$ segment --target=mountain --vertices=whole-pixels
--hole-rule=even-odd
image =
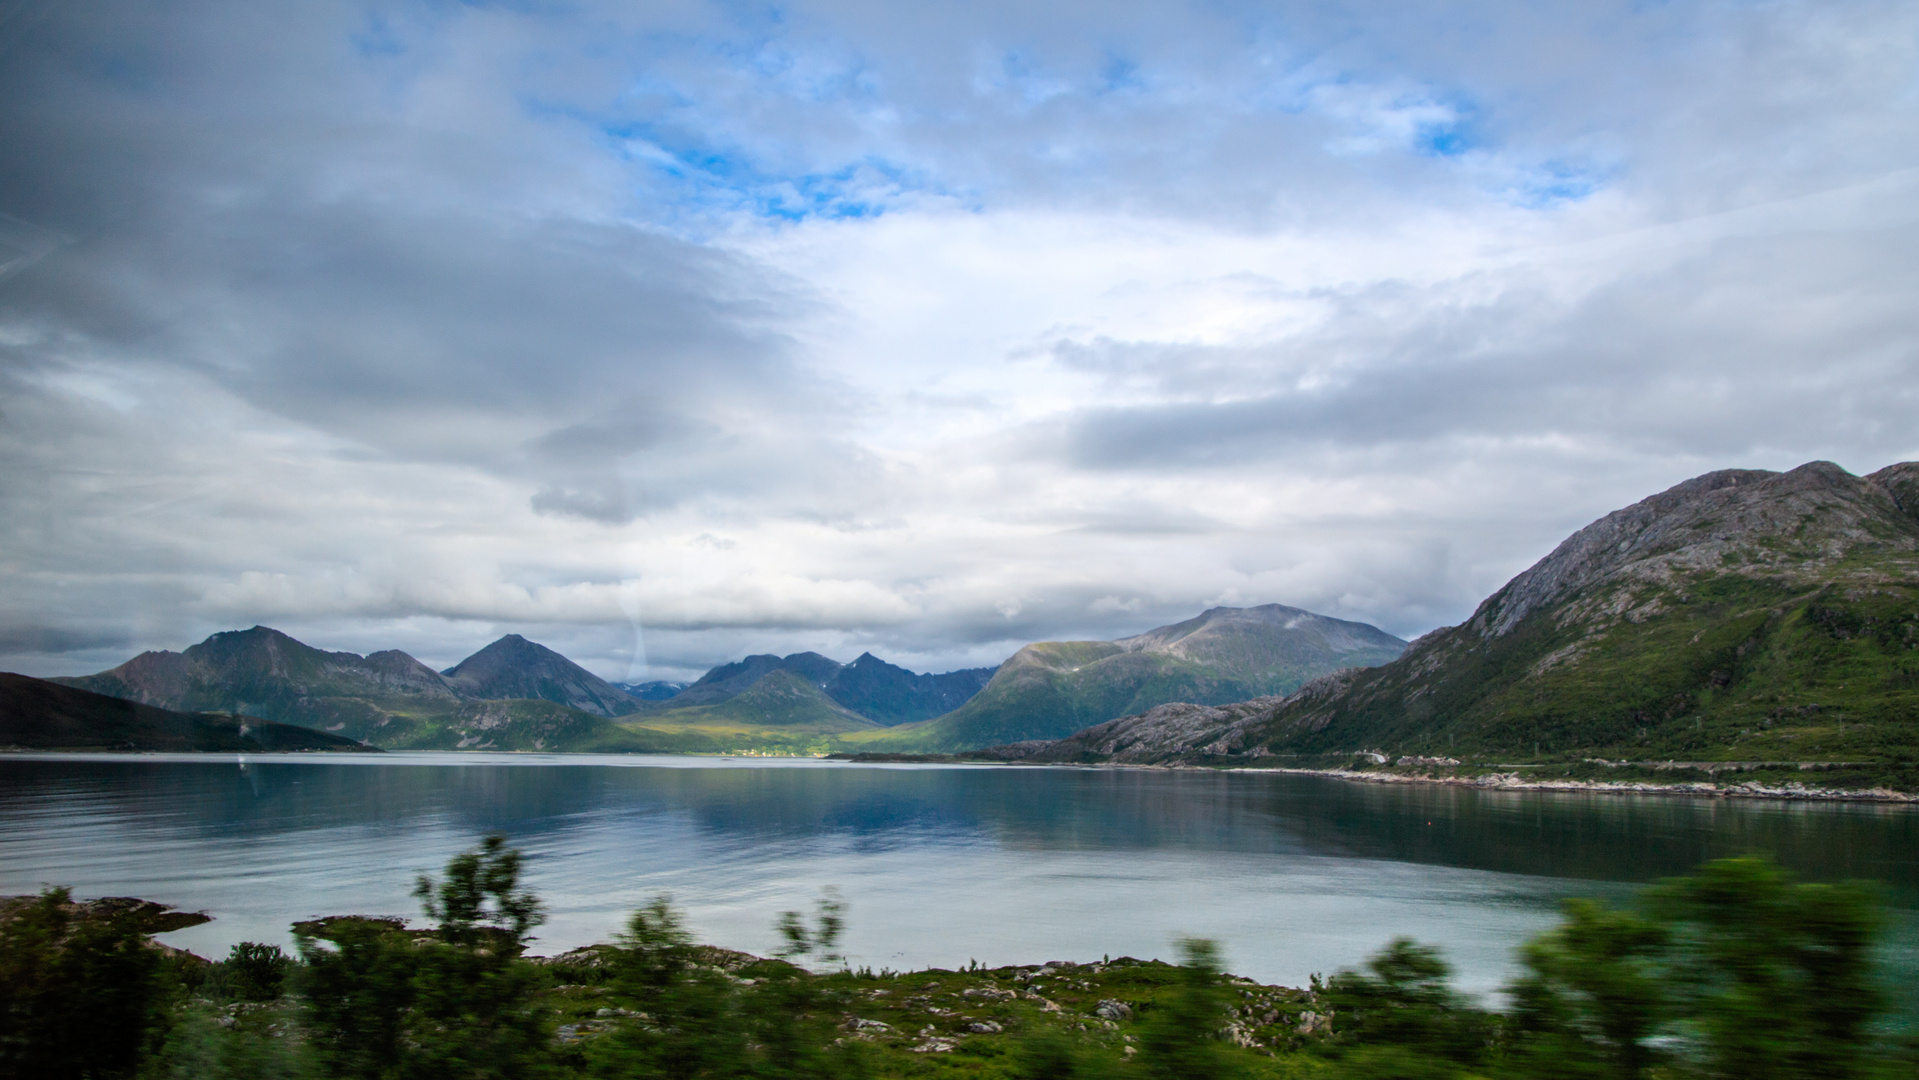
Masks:
[[[745,691],[716,704],[678,708],[646,715],[641,722],[650,726],[669,724],[733,728],[772,727],[819,732],[841,732],[877,728],[876,722],[844,708],[795,671],[778,669],[766,673]]]
[[[734,752],[789,754],[825,753],[828,737],[847,732],[875,729],[875,722],[844,708],[795,671],[779,668],[767,672],[744,691],[717,703],[635,714],[624,719],[625,729],[641,737],[704,740],[710,745]]]
[[[515,634],[507,634],[442,673],[448,686],[462,697],[485,700],[510,699],[535,699],[555,702],[603,717],[623,715],[640,708],[636,699],[570,661],[561,654]]]
[[[692,684],[657,680],[638,683],[613,683],[612,685],[638,700],[645,701],[657,701],[669,699],[688,688]]]
[[[818,653],[806,652],[782,657],[770,654],[759,654],[713,668],[698,681],[654,708],[672,709],[719,704],[744,693],[773,671],[787,671],[816,687],[840,706],[884,726],[928,719],[958,707],[980,691],[992,677],[993,668],[967,669],[941,674],[919,674],[864,653],[851,664],[843,665]]]
[[[818,653],[804,652],[782,658],[771,654],[751,655],[742,660],[716,666],[685,690],[669,699],[666,708],[675,709],[716,704],[729,700],[754,686],[767,675],[775,671],[788,671],[816,687],[824,687],[839,671],[842,665]]]
[[[271,628],[256,626],[248,630],[217,633],[180,653],[168,651],[145,652],[114,669],[91,676],[51,680],[62,684],[173,710],[232,712],[339,733],[384,745],[394,732],[384,730],[413,716],[451,712],[460,699],[442,676],[401,651],[385,651],[366,656],[317,650]]]
[[[357,741],[306,728],[244,716],[177,712],[16,674],[0,673],[0,747],[34,750],[61,750],[269,752],[311,750],[372,750]]]
[[[867,652],[843,667],[822,687],[826,694],[841,705],[885,726],[927,720],[960,707],[986,687],[997,668],[963,669],[941,674],[920,674],[881,660]]]
[[[1008,748],[997,756],[1027,759],[1153,761],[1378,754],[1443,755],[1465,761],[1670,760],[1775,762],[1910,761],[1919,751],[1919,463],[1899,463],[1861,479],[1826,461],[1788,471],[1726,470],[1699,476],[1590,524],[1484,601],[1465,623],[1427,634],[1390,665],[1329,675],[1285,699],[1203,715],[1159,708],[1044,746]]]
[[[947,715],[849,741],[862,749],[960,750],[1025,740],[1055,739],[1091,725],[1172,701],[1215,704],[1293,690],[1310,679],[1341,668],[1384,663],[1398,657],[1407,643],[1374,627],[1275,604],[1249,608],[1214,608],[1186,621],[1113,642],[1043,642],[1024,647],[1000,667],[980,693]]]
[[[543,699],[474,699],[461,693],[500,684],[541,689],[540,674],[559,673],[544,684],[560,695],[593,685],[564,678],[569,672],[545,661],[541,647],[499,649],[483,663],[473,663],[501,644],[497,642],[454,669],[472,677],[449,679],[401,651],[384,651],[365,656],[314,649],[278,631],[258,626],[248,630],[217,633],[182,652],[145,652],[118,667],[95,675],[51,680],[59,684],[175,711],[237,713],[329,732],[389,749],[497,749],[530,750],[595,749],[658,752],[717,749],[711,742],[640,735],[626,731],[598,715]],[[515,656],[530,658],[517,672],[534,676],[516,684]]]

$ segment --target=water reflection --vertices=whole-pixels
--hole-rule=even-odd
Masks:
[[[1919,906],[1915,813],[1907,808],[1489,792],[1437,787],[1389,787],[1266,774],[1011,768],[877,767],[822,763],[396,755],[372,758],[0,758],[0,891],[21,892],[44,882],[72,883],[83,894],[135,894],[213,910],[217,922],[178,935],[188,947],[218,949],[237,939],[281,940],[291,919],[349,910],[407,915],[410,878],[486,832],[505,832],[532,854],[534,882],[555,913],[543,935],[550,948],[606,938],[635,903],[664,887],[694,910],[696,929],[742,948],[770,948],[770,917],[832,883],[854,902],[854,951],[874,966],[1026,961],[1063,955],[1163,954],[1179,932],[1223,937],[1243,972],[1293,982],[1356,960],[1397,932],[1446,943],[1474,986],[1493,986],[1508,968],[1510,946],[1551,920],[1555,900],[1571,893],[1623,896],[1633,884],[1683,872],[1713,856],[1763,850],[1810,879],[1869,877],[1886,883],[1896,905]]]

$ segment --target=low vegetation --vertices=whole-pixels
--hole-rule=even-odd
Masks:
[[[520,855],[496,836],[451,860],[442,879],[421,878],[417,890],[430,926],[412,930],[398,920],[342,916],[295,925],[296,954],[247,942],[216,963],[152,944],[149,935],[195,919],[132,902],[77,903],[61,888],[0,907],[0,1076],[11,1078],[565,1078],[957,1077],[976,1078],[1563,1078],[1863,1078],[1919,1075],[1919,1055],[1888,1022],[1890,1000],[1872,965],[1881,912],[1872,886],[1799,884],[1760,858],[1724,860],[1647,890],[1631,910],[1569,901],[1561,925],[1521,948],[1522,971],[1501,1011],[1454,991],[1437,950],[1401,939],[1362,966],[1294,990],[1226,975],[1210,942],[1185,941],[1182,965],[1132,959],[903,973],[849,970],[838,953],[844,910],[829,896],[809,919],[790,912],[778,924],[785,946],[770,959],[694,944],[664,897],[635,912],[618,941],[546,959],[523,955],[542,905],[519,885]]]

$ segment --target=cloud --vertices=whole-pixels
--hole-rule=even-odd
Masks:
[[[771,10],[705,3],[275,8],[198,0],[48,8],[0,30],[0,666],[65,674],[260,621],[334,649],[406,648],[443,667],[503,631],[526,632],[614,677],[685,676],[746,651],[873,652],[931,669],[996,662],[1028,639],[1122,636],[1220,604],[1289,603],[1412,635],[1451,619],[1584,522],[1701,470],[1832,458],[1858,472],[1917,456],[1919,127],[1910,5],[1356,4],[1329,6],[984,3],[941,7],[821,0]]]

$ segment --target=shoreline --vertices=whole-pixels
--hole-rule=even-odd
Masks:
[[[1535,791],[1577,793],[1663,795],[1696,797],[1770,799],[1819,802],[1867,802],[1904,805],[1919,803],[1919,795],[1886,788],[1863,789],[1814,788],[1795,783],[1775,786],[1754,781],[1728,786],[1707,782],[1663,783],[1640,781],[1606,781],[1567,779],[1526,779],[1515,773],[1497,773],[1471,777],[1422,774],[1371,773],[1347,769],[1228,767],[1222,771],[1309,775],[1376,784],[1435,784],[1498,791]],[[1161,766],[1165,767],[1203,769],[1209,766]]]
[[[711,759],[776,759],[842,762],[848,764],[911,764],[1202,771],[1313,776],[1371,784],[1428,784],[1488,790],[1756,799],[1808,802],[1851,802],[1902,805],[1919,804],[1919,794],[1886,788],[1857,789],[1812,787],[1797,783],[1772,785],[1753,780],[1728,786],[1704,781],[1670,783],[1573,779],[1528,779],[1513,771],[1467,776],[1370,772],[1341,768],[1327,769],[1179,763],[1055,762],[969,758],[964,755],[908,754],[859,754],[797,755],[672,753],[644,754],[551,751],[518,753],[563,757],[604,757],[657,756]],[[0,757],[80,758],[85,757],[274,757],[295,755],[314,758],[363,752],[391,754],[372,747],[365,751],[318,750],[264,751],[55,750],[0,747]],[[440,750],[422,753],[449,754],[472,753]]]

